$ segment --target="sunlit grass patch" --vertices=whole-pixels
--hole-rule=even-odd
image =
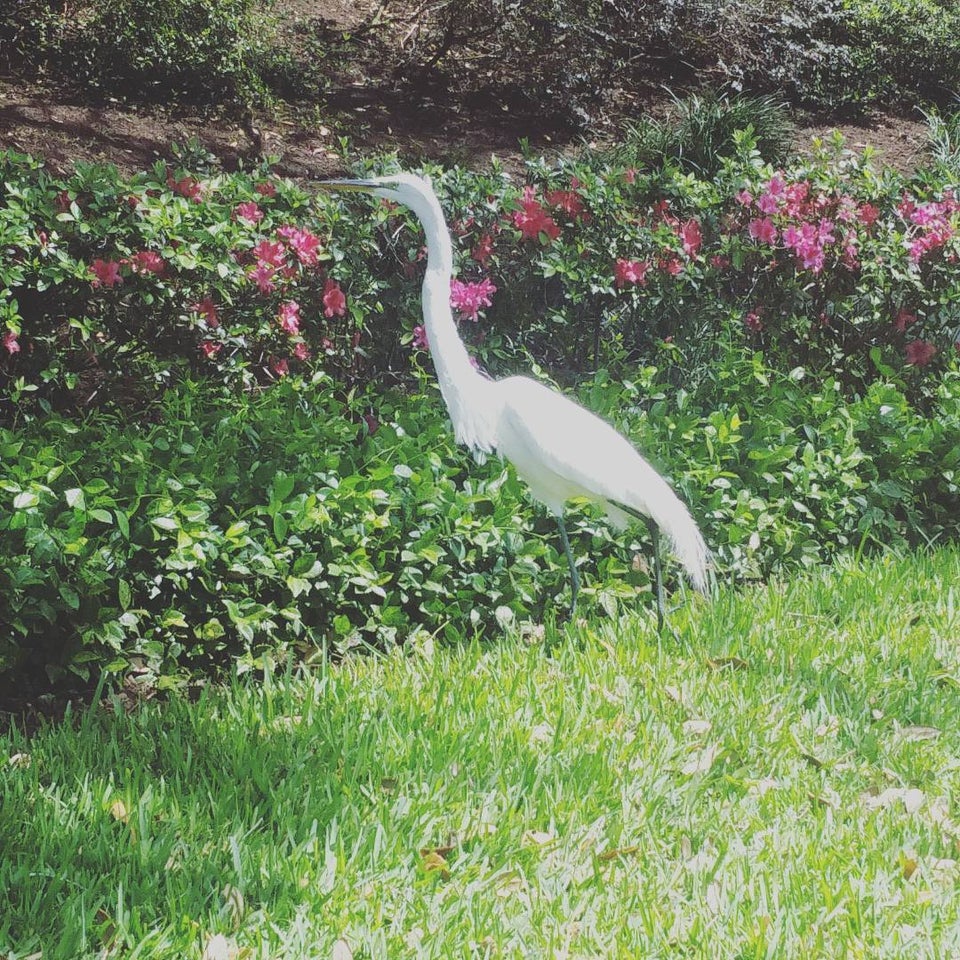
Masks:
[[[43,957],[330,957],[386,957],[488,956],[944,957],[959,950],[960,768],[960,553],[847,563],[784,583],[721,593],[711,606],[697,601],[672,615],[678,638],[656,636],[648,611],[453,650],[427,644],[385,657],[236,682],[229,688],[123,712],[91,711],[27,740],[15,732],[0,742],[0,951],[17,960],[43,949]]]

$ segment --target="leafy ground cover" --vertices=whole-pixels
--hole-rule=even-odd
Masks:
[[[27,739],[14,728],[0,740],[0,949],[8,958],[95,958],[495,956],[944,957],[960,950],[958,755],[960,751],[960,554],[955,549],[853,562],[744,590],[721,589],[713,604],[697,601],[672,615],[678,638],[657,638],[651,618],[637,615],[525,632],[492,646],[444,647],[427,639],[391,655],[240,677],[227,688],[207,687],[196,702],[178,697],[125,712],[94,705]]]
[[[335,399],[330,382],[321,378],[311,383],[286,382],[240,404],[209,388],[169,394],[153,424],[128,424],[106,413],[81,422],[50,416],[19,431],[0,431],[4,509],[0,572],[4,585],[0,666],[7,674],[96,676],[102,666],[120,676],[134,667],[162,686],[183,684],[191,675],[239,656],[252,663],[270,649],[343,652],[360,644],[383,648],[408,642],[425,630],[455,643],[524,619],[541,619],[565,604],[566,572],[551,519],[534,508],[516,477],[495,457],[480,465],[455,446],[439,397],[361,393],[348,403]],[[582,388],[583,400],[633,438],[673,480],[699,520],[722,578],[740,582],[815,566],[846,552],[915,546],[956,537],[960,420],[960,376],[949,374],[931,411],[918,410],[893,383],[878,383],[859,401],[848,404],[835,381],[811,386],[799,374],[777,375],[756,356],[733,355],[697,391],[675,394],[667,371],[646,370],[643,379],[622,382],[603,373]],[[585,608],[608,615],[649,601],[646,538],[620,540],[588,509],[570,515],[571,536],[585,582]]]

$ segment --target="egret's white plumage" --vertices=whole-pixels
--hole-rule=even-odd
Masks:
[[[557,517],[572,576],[575,608],[578,579],[563,524],[564,505],[575,496],[601,503],[614,525],[622,529],[633,512],[653,522],[659,613],[663,615],[655,530],[664,532],[695,589],[706,591],[709,554],[699,530],[682,501],[637,450],[612,426],[567,397],[532,379],[516,376],[493,382],[475,370],[454,323],[450,303],[450,283],[453,265],[451,244],[442,211],[429,180],[405,173],[366,180],[327,181],[323,186],[333,189],[363,190],[405,205],[415,213],[424,228],[427,245],[427,267],[422,290],[423,319],[441,391],[453,424],[457,441],[477,451],[496,452],[511,462],[534,496]]]

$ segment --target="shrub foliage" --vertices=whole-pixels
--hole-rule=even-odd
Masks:
[[[0,428],[0,672],[23,666],[76,671],[140,664],[172,683],[183,669],[284,644],[303,651],[403,641],[421,629],[455,636],[551,611],[567,584],[549,519],[534,511],[513,475],[494,459],[477,466],[455,448],[436,396],[411,402],[394,388],[412,384],[429,361],[418,318],[423,238],[405,212],[389,205],[313,195],[263,169],[246,175],[164,167],[124,181],[112,168],[86,167],[63,179],[26,156],[0,157],[0,214],[3,404]],[[941,164],[904,179],[833,147],[783,169],[764,164],[746,133],[712,177],[703,179],[671,162],[655,168],[531,161],[523,186],[502,175],[433,170],[455,237],[459,278],[450,293],[470,348],[495,373],[539,363],[580,379],[580,398],[633,437],[690,501],[724,576],[749,579],[827,560],[838,551],[956,537],[960,445],[960,380],[956,362],[960,205]],[[646,594],[642,542],[618,542],[588,508],[573,523],[576,551],[595,580],[586,593],[607,611]]]
[[[287,22],[271,14],[272,3],[251,0],[108,0],[67,5],[43,0],[11,0],[0,10],[0,42],[8,65],[43,69],[102,93],[143,100],[251,103],[274,94],[311,100],[330,86],[348,86],[358,73],[387,90],[402,89],[404,98],[422,96],[424,88],[496,96],[514,106],[539,113],[546,108],[575,122],[590,122],[600,98],[655,82],[686,86],[725,82],[789,96],[790,101],[820,107],[861,110],[874,104],[919,99],[944,103],[960,84],[960,14],[952,0],[704,0],[686,3],[669,0],[495,0],[428,0],[420,4],[388,0],[358,29],[344,34],[319,17]]]

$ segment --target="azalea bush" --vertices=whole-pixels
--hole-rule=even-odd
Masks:
[[[432,170],[450,222],[458,264],[450,295],[465,338],[481,363],[501,373],[536,361],[568,372],[632,363],[670,348],[686,358],[688,377],[708,367],[731,338],[762,351],[786,371],[797,365],[829,371],[853,395],[875,379],[901,370],[914,391],[927,392],[960,338],[960,199],[935,166],[908,180],[827,144],[814,157],[778,169],[762,162],[747,134],[739,134],[736,151],[708,181],[668,164],[655,169],[530,161],[525,185],[499,174]],[[379,379],[401,380],[429,349],[419,315],[419,283],[424,267],[423,235],[408,211],[377,202],[311,193],[270,173],[228,174],[165,166],[125,181],[111,167],[82,167],[70,178],[54,177],[31,158],[1,154],[0,243],[8,253],[0,266],[0,370],[5,376],[3,418],[22,416],[37,402],[62,407],[100,403],[114,396],[142,406],[184,376],[211,375],[239,389],[322,368],[344,387]]]
[[[0,176],[5,182],[0,218],[0,241],[9,253],[0,268],[4,354],[9,416],[24,408],[31,396],[48,403],[80,403],[100,395],[147,401],[175,379],[201,369],[227,382],[250,383],[273,379],[320,353],[329,367],[349,371],[357,344],[357,314],[349,315],[340,284],[327,268],[329,258],[312,228],[311,198],[300,189],[266,175],[197,177],[162,165],[128,183],[111,167],[82,167],[67,181],[52,179],[35,160],[10,154],[0,158]]]

